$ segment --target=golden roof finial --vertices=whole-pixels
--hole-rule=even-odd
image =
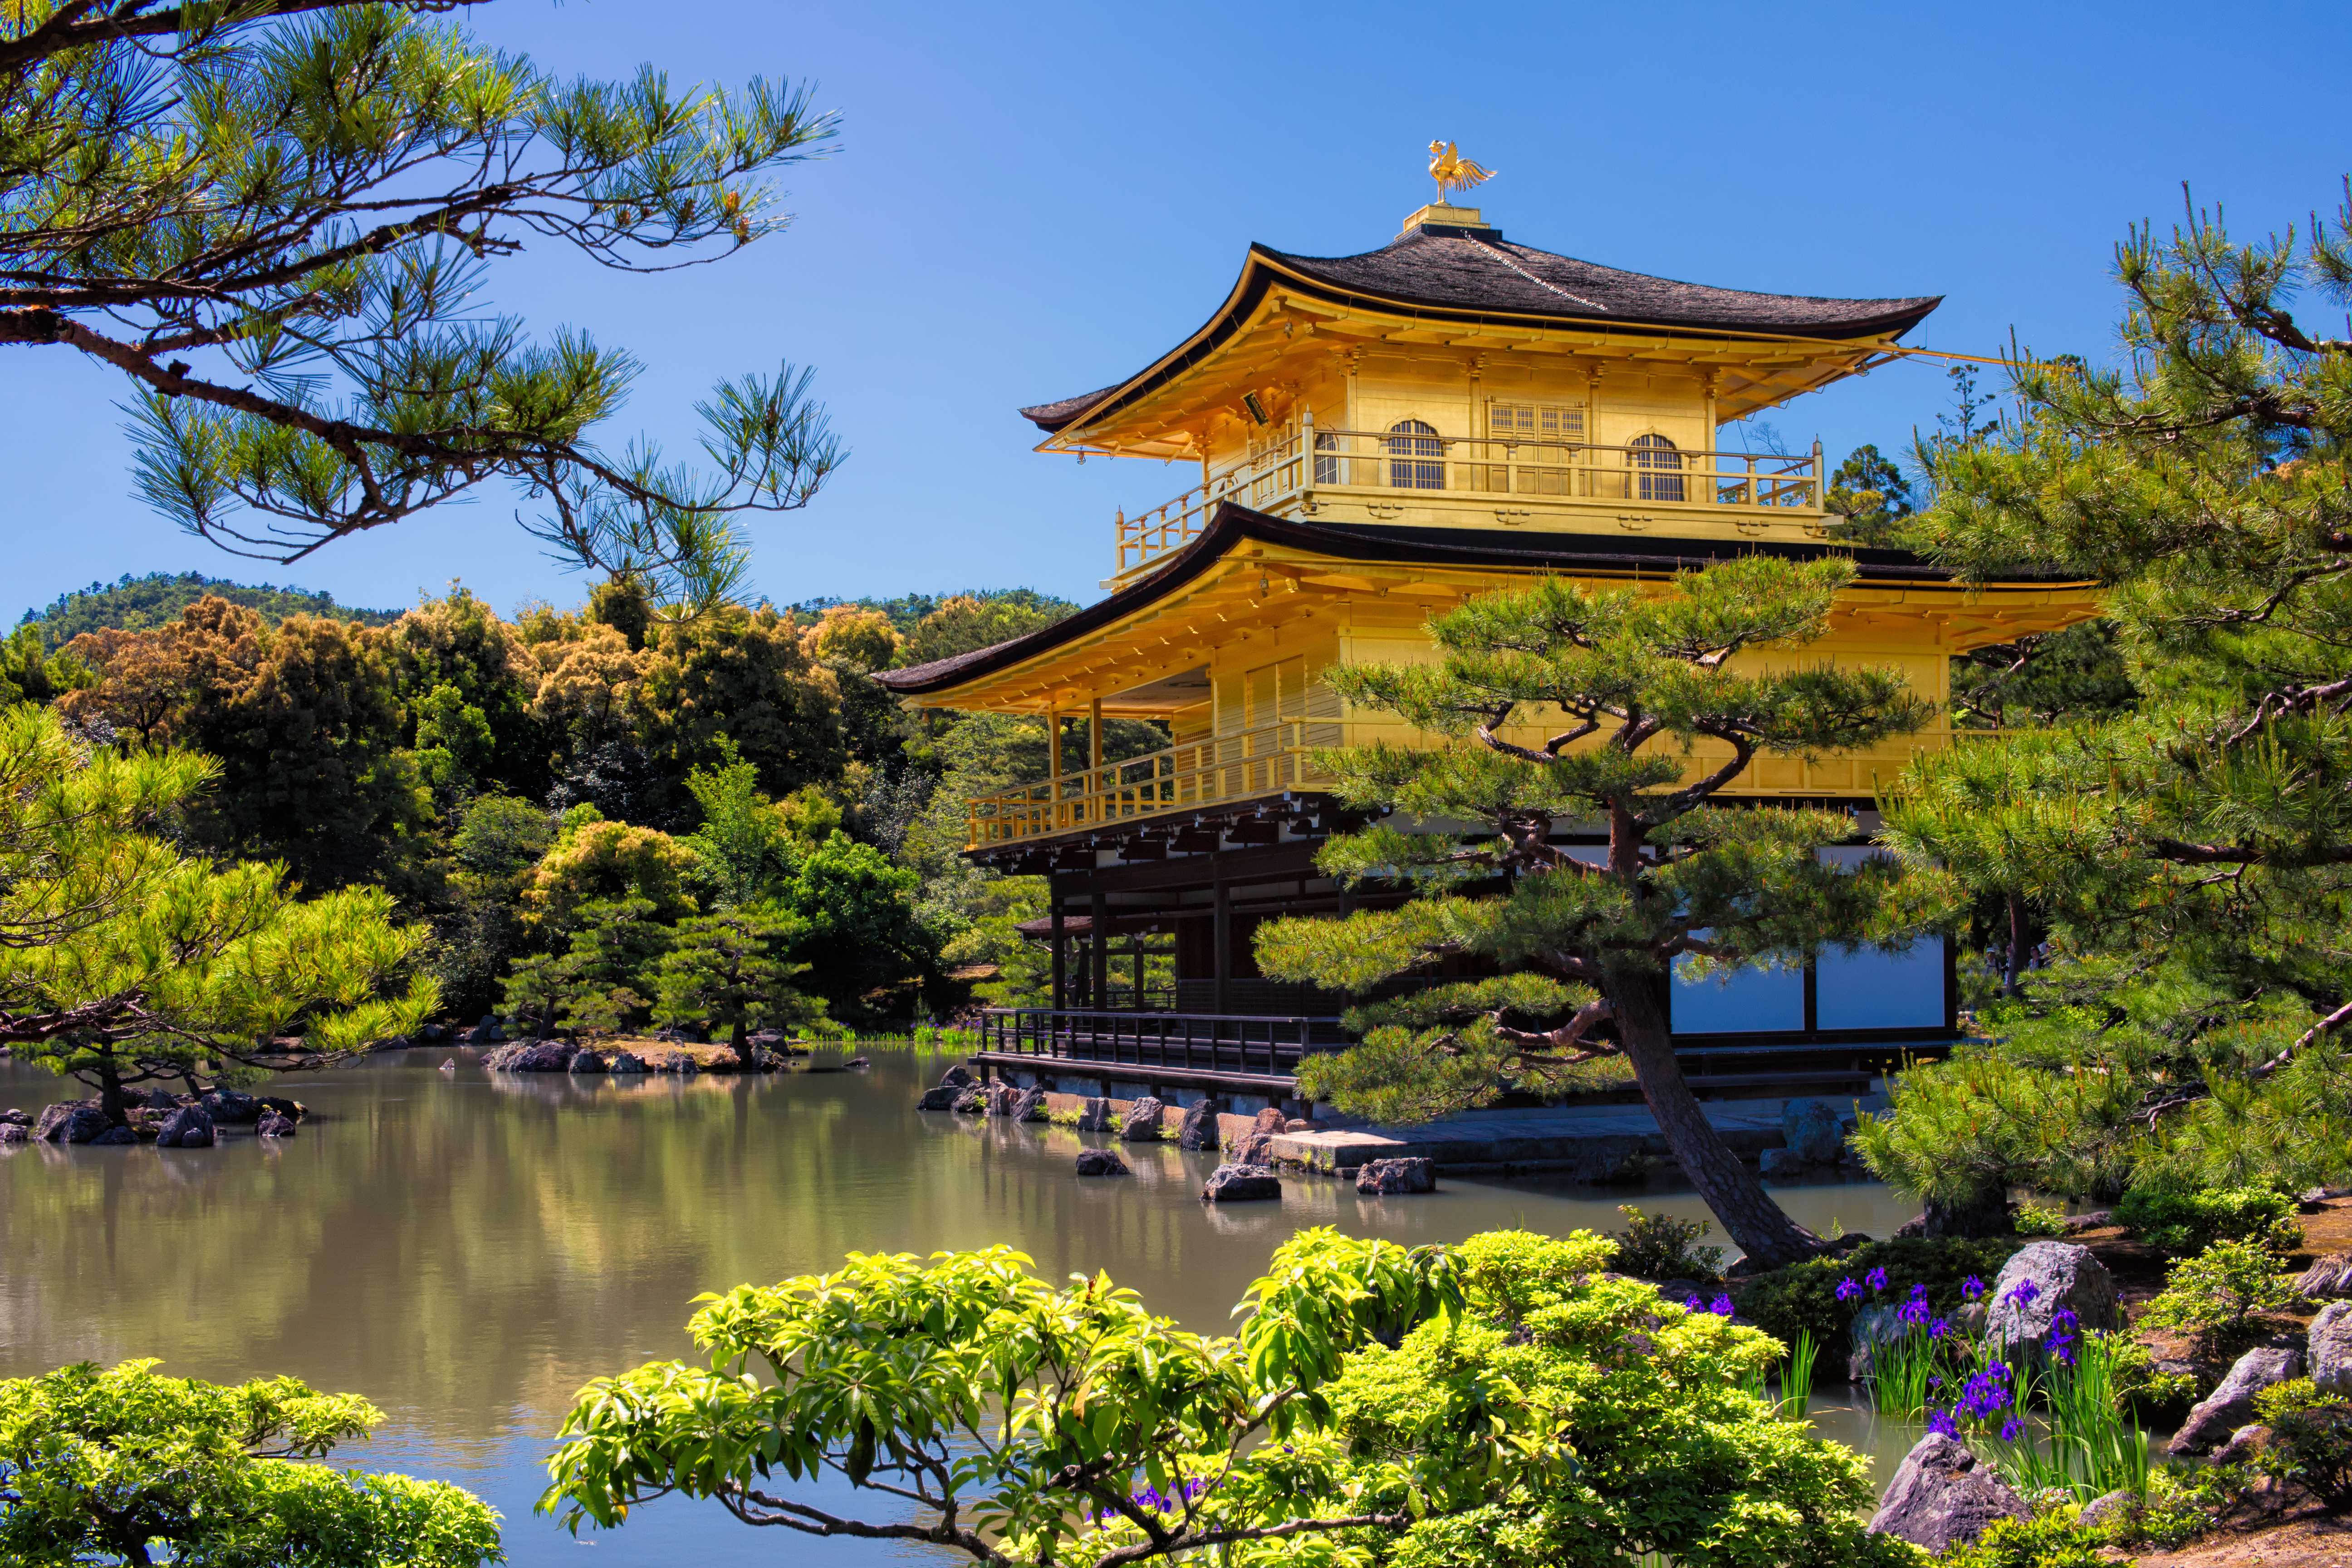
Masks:
[[[1457,143],[1433,140],[1427,148],[1431,155],[1428,171],[1439,186],[1439,205],[1450,205],[1447,192],[1466,191],[1495,176],[1495,172],[1460,155]]]

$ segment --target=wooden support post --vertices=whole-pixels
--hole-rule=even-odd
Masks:
[[[1090,899],[1089,985],[1092,1008],[1097,1012],[1108,1007],[1108,963],[1110,931],[1109,905],[1107,893],[1097,891]]]
[[[1104,743],[1102,702],[1098,697],[1091,700],[1089,710],[1089,763],[1091,773],[1081,794],[1094,801],[1092,819],[1098,823],[1106,819],[1105,808],[1109,794],[1101,772],[1104,765]]]
[[[1131,940],[1131,949],[1133,977],[1132,1003],[1137,1011],[1143,1011],[1146,972],[1146,957],[1143,935],[1139,931]]]
[[[1052,889],[1049,881],[1049,906],[1051,913],[1051,931],[1050,936],[1052,972],[1051,986],[1052,1006],[1058,1011],[1065,1007],[1066,987],[1066,931],[1063,904],[1059,893]]]
[[[1213,884],[1213,1012],[1222,1015],[1230,1011],[1232,917],[1230,890],[1220,875]]]

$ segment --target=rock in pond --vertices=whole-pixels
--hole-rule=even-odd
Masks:
[[[1132,1142],[1157,1142],[1160,1140],[1164,1104],[1155,1097],[1146,1096],[1131,1102],[1119,1129],[1121,1141]]]
[[[456,1058],[446,1058],[439,1066],[437,1070],[444,1073],[455,1074],[457,1068]]]
[[[1858,1384],[1872,1373],[1877,1346],[1906,1337],[1911,1327],[1900,1319],[1898,1304],[1883,1303],[1861,1308],[1856,1313],[1849,1329],[1848,1380]]]
[[[1282,1194],[1281,1182],[1273,1169],[1263,1164],[1227,1163],[1219,1166],[1206,1181],[1201,1194],[1202,1201],[1215,1203],[1246,1201],[1278,1200]]]
[[[1188,1107],[1180,1125],[1177,1141],[1180,1149],[1192,1151],[1215,1148],[1218,1139],[1217,1116],[1223,1110],[1223,1102],[1215,1097],[1204,1095]]]
[[[1278,1109],[1267,1107],[1257,1113],[1250,1131],[1244,1136],[1232,1151],[1234,1163],[1245,1164],[1268,1164],[1272,1159],[1271,1139],[1284,1131],[1285,1120]]]
[[[213,1146],[216,1141],[215,1131],[210,1118],[201,1108],[190,1106],[177,1109],[161,1124],[156,1140],[158,1147],[166,1148],[198,1148]]]
[[[978,1081],[968,1069],[961,1065],[952,1065],[946,1069],[940,1081],[941,1086],[961,1089],[971,1088]]]
[[[1844,1149],[1845,1138],[1837,1110],[1825,1101],[1816,1099],[1789,1100],[1781,1114],[1781,1129],[1786,1152],[1802,1165],[1826,1165],[1835,1163]]]
[[[1083,1100],[1076,1123],[1077,1129],[1082,1131],[1116,1131],[1117,1121],[1112,1110],[1110,1100],[1106,1097],[1089,1097]]]
[[[0,1109],[0,1123],[7,1123],[28,1127],[31,1125],[33,1119],[30,1113],[17,1108]]]
[[[217,1089],[204,1096],[203,1106],[215,1125],[250,1125],[257,1121],[266,1108],[253,1096],[234,1089]]]
[[[1867,1529],[1873,1533],[1891,1534],[1935,1552],[1974,1541],[1995,1521],[2003,1518],[2029,1519],[2032,1511],[2022,1498],[1961,1443],[1942,1434],[1931,1434],[1916,1444],[1905,1458]]]
[[[976,1083],[961,1089],[953,1108],[957,1112],[969,1114],[985,1114],[989,1108],[989,1092],[986,1087]]]
[[[1033,1087],[1016,1091],[1006,1112],[1007,1118],[1016,1122],[1045,1120],[1047,1114],[1045,1089]]]
[[[297,1132],[297,1124],[294,1120],[272,1110],[265,1113],[255,1126],[258,1136],[281,1138],[295,1136]]]
[[[88,1141],[91,1146],[113,1146],[136,1144],[139,1141],[136,1133],[129,1125],[115,1124],[110,1126],[103,1131]]]
[[[943,1084],[926,1090],[919,1100],[916,1107],[917,1110],[952,1110],[964,1091],[961,1087]]]
[[[2055,1314],[2063,1308],[2076,1314],[2079,1331],[2113,1330],[2123,1325],[2113,1277],[2085,1246],[2042,1239],[2027,1245],[2005,1263],[1990,1295],[1987,1331],[2003,1342],[2013,1357],[2038,1357],[2049,1337]]]
[[[32,1140],[31,1129],[22,1122],[9,1121],[0,1121],[0,1144],[12,1144],[28,1142]]]
[[[551,1041],[517,1041],[493,1048],[484,1056],[482,1065],[491,1070],[563,1072],[568,1070],[577,1047],[566,1042]]]
[[[2318,1388],[2340,1394],[2352,1394],[2352,1300],[2335,1300],[2324,1308],[2310,1326],[2307,1345],[2308,1374]]]
[[[2295,1287],[2302,1295],[2316,1300],[2352,1299],[2352,1252],[2343,1252],[2318,1258],[2298,1279]]]
[[[568,1071],[572,1074],[600,1074],[605,1070],[605,1065],[602,1058],[593,1051],[583,1049],[575,1052],[568,1064]]]
[[[95,1101],[66,1101],[53,1104],[43,1109],[34,1128],[33,1137],[39,1141],[72,1143],[87,1143],[96,1141],[110,1130],[110,1124]]]
[[[644,1060],[634,1053],[625,1050],[615,1053],[606,1070],[614,1074],[643,1074],[648,1070]]]
[[[1433,1166],[1429,1158],[1407,1157],[1367,1162],[1358,1169],[1356,1185],[1358,1193],[1375,1195],[1394,1195],[1434,1192]]]
[[[2175,1458],[2202,1455],[2224,1442],[2236,1429],[2254,1419],[2254,1397],[2265,1389],[2302,1375],[2303,1352],[2291,1346],[2263,1345],[2249,1351],[2238,1360],[2214,1392],[2194,1406],[2166,1448]]]
[[[1121,1176],[1132,1174],[1130,1169],[1116,1151],[1109,1149],[1087,1149],[1076,1156],[1075,1164],[1076,1173],[1081,1176]]]

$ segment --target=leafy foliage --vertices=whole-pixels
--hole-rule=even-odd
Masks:
[[[1215,1548],[1234,1563],[1599,1564],[1647,1552],[1719,1564],[1907,1564],[1911,1549],[1864,1532],[1854,1511],[1868,1495],[1861,1460],[1804,1434],[1738,1386],[1779,1351],[1755,1331],[1663,1304],[1646,1286],[1601,1277],[1608,1242],[1506,1233],[1417,1251],[1311,1229],[1286,1242],[1243,1305],[1234,1338],[1184,1333],[1099,1276],[1055,1290],[1003,1247],[918,1258],[852,1255],[844,1271],[711,1297],[692,1325],[710,1364],[656,1363],[589,1385],[566,1420],[541,1509],[610,1529],[666,1491],[717,1500],[744,1521],[793,1531],[935,1544],[988,1563],[1129,1563]],[[877,1521],[836,1512],[839,1482],[887,1501]]]
[[[2200,1254],[2220,1241],[2250,1241],[2283,1257],[2302,1245],[2302,1228],[2294,1218],[2294,1200],[2269,1188],[2252,1187],[2202,1190],[2161,1184],[2136,1187],[2127,1192],[2114,1212],[2116,1221],[2150,1247],[2177,1258]]]
[[[191,571],[175,574],[157,572],[135,577],[126,572],[112,584],[94,581],[86,588],[60,595],[54,604],[26,612],[21,624],[34,627],[47,650],[61,649],[81,634],[109,629],[132,631],[154,629],[178,620],[185,608],[205,597],[220,598],[256,611],[272,626],[294,615],[319,616],[380,626],[396,620],[402,612],[352,608],[337,605],[331,594],[269,584],[247,585]]]
[[[820,1018],[824,1010],[788,984],[808,967],[787,957],[800,931],[798,922],[767,907],[751,907],[682,921],[653,975],[657,993],[654,1015],[662,1023],[727,1030],[737,1055],[749,1066],[754,1055],[746,1038],[750,1026],[770,1024],[785,1025]]]
[[[2232,1357],[2272,1331],[2265,1316],[2294,1309],[2303,1300],[2279,1262],[2261,1247],[2247,1241],[2222,1241],[2170,1267],[2165,1289],[2147,1305],[2138,1321],[2141,1326],[2182,1331],[2195,1337],[2203,1358],[2220,1363]]]
[[[1815,1258],[1737,1282],[1732,1290],[1742,1318],[1784,1343],[1793,1343],[1801,1331],[1825,1346],[1845,1345],[1854,1315],[1864,1306],[1907,1300],[1914,1287],[1925,1286],[1934,1313],[1953,1317],[1965,1303],[1964,1285],[1970,1277],[1990,1282],[2021,1244],[2010,1239],[1906,1238],[1867,1243],[1839,1257]],[[1882,1289],[1854,1288],[1841,1299],[1841,1282],[1863,1280],[1884,1269],[1887,1282]]]
[[[1646,1279],[1687,1279],[1704,1282],[1720,1278],[1723,1263],[1723,1248],[1694,1245],[1712,1229],[1709,1222],[1685,1220],[1664,1215],[1650,1215],[1633,1205],[1619,1205],[1619,1212],[1626,1217],[1627,1228],[1611,1237],[1617,1245],[1616,1266],[1621,1271]]]
[[[2109,1560],[2102,1550],[2105,1541],[2095,1530],[2079,1525],[2062,1512],[2044,1512],[2027,1519],[1996,1518],[1976,1540],[1954,1546],[1936,1558],[1941,1568],[2107,1568]]]
[[[0,1556],[30,1568],[76,1568],[96,1563],[150,1563],[160,1546],[177,1563],[369,1568],[393,1560],[419,1568],[469,1568],[503,1560],[494,1510],[457,1486],[387,1473],[339,1472],[313,1461],[379,1424],[383,1415],[357,1396],[320,1394],[292,1378],[269,1379],[226,1386],[157,1375],[152,1361],[131,1361],[108,1370],[85,1363],[35,1378],[0,1381]]]
[[[2310,1378],[2301,1378],[2266,1389],[2256,1396],[2256,1413],[2271,1429],[2271,1441],[2259,1452],[2255,1463],[2265,1474],[2305,1487],[2335,1511],[2352,1510],[2352,1400],[2318,1389]]]

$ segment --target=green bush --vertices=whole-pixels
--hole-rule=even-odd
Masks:
[[[2247,1488],[2248,1473],[2242,1465],[2151,1468],[2147,1488],[2137,1507],[2121,1512],[2096,1527],[2098,1534],[2112,1545],[2128,1548],[2149,1547],[2172,1551],[2212,1531],[2221,1514],[2239,1502]]]
[[[2059,1237],[2067,1234],[2064,1213],[2060,1209],[2030,1204],[2021,1204],[2015,1208],[2011,1227],[2018,1235],[2040,1237]]]
[[[2223,1241],[2172,1266],[2165,1290],[2151,1302],[2138,1321],[2138,1327],[2169,1329],[2194,1335],[2200,1355],[2217,1362],[2232,1358],[2272,1331],[2265,1316],[2294,1308],[2302,1300],[2286,1273],[2263,1247],[2251,1241]]]
[[[2352,1508],[2352,1402],[2321,1390],[2307,1377],[2265,1389],[2256,1399],[2256,1412],[2272,1431],[2272,1440],[2259,1454],[2254,1464],[2266,1475],[2304,1486],[2335,1511]]]
[[[2147,1422],[2183,1415],[2206,1390],[2193,1373],[2168,1373],[2158,1369],[2152,1350],[2136,1341],[2125,1340],[2116,1347],[2111,1371],[2113,1387],[2118,1405]]]
[[[1619,1212],[1628,1219],[1626,1230],[1611,1235],[1618,1248],[1615,1260],[1617,1271],[1643,1279],[1657,1280],[1678,1279],[1709,1281],[1721,1278],[1724,1250],[1718,1247],[1699,1247],[1693,1244],[1712,1230],[1709,1222],[1679,1219],[1667,1215],[1648,1215],[1633,1205],[1619,1205]]]
[[[1937,1568],[2112,1568],[2101,1551],[2105,1542],[2097,1531],[2080,1526],[2063,1513],[2052,1512],[2025,1520],[1998,1519],[1975,1542],[1956,1546],[1935,1559]]]
[[[1854,1313],[1864,1306],[1903,1301],[1914,1284],[1924,1284],[1934,1313],[1952,1318],[1963,1304],[1962,1285],[1971,1275],[1990,1285],[2020,1242],[2006,1239],[1907,1238],[1868,1243],[1842,1257],[1820,1258],[1735,1284],[1732,1290],[1742,1318],[1789,1344],[1800,1331],[1810,1331],[1820,1344],[1841,1356]],[[1855,1299],[1841,1301],[1837,1293],[1840,1281],[1850,1279],[1860,1284],[1876,1268],[1886,1270],[1887,1288],[1874,1293],[1864,1289]]]
[[[2221,1241],[2250,1241],[2282,1255],[2301,1245],[2302,1229],[2294,1218],[2294,1201],[2276,1191],[2261,1187],[2200,1190],[2167,1184],[2127,1190],[2114,1212],[2116,1222],[2150,1247],[2177,1258],[2196,1256]]]

